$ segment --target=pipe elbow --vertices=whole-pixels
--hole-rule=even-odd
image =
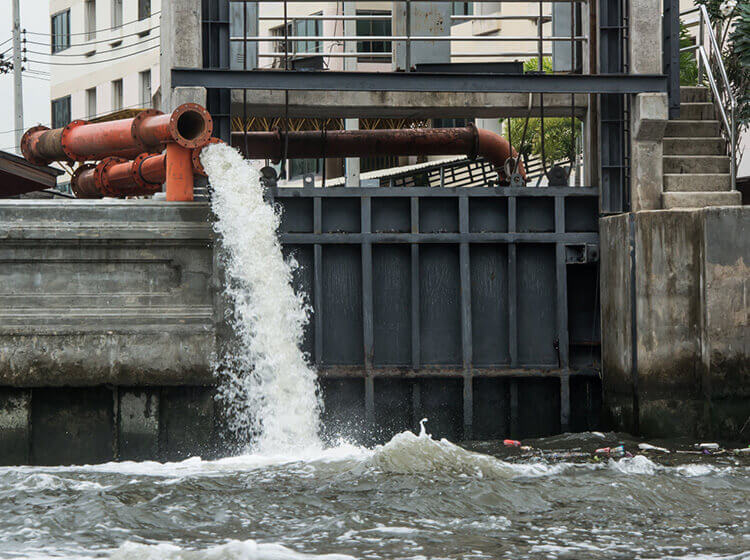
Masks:
[[[477,129],[477,155],[483,156],[495,166],[501,174],[505,175],[505,164],[508,159],[518,157],[518,153],[510,144],[507,139],[494,132],[484,129]],[[523,163],[519,160],[516,172],[526,179],[526,175]]]

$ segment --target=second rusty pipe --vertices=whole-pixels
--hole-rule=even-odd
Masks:
[[[280,131],[264,132],[232,133],[232,145],[238,148],[248,159],[260,159],[267,158],[279,162],[285,155],[291,159],[306,159],[336,157],[363,157],[375,155],[431,155],[466,155],[471,158],[482,156],[502,172],[506,160],[518,155],[505,138],[493,132],[471,126],[456,128],[427,128],[380,130],[316,131],[290,132],[286,134]],[[525,177],[523,165],[519,164],[518,172]]]
[[[163,114],[154,110],[147,110],[132,118],[106,122],[90,123],[83,121],[73,121],[64,128],[51,130],[44,127],[35,127],[27,131],[22,138],[21,147],[24,157],[33,163],[45,165],[53,161],[91,161],[113,156],[118,157],[132,158],[143,152],[160,149],[163,144],[173,142],[190,149],[205,145],[211,136],[213,125],[211,117],[206,109],[197,104],[187,103],[180,106],[171,113]]]

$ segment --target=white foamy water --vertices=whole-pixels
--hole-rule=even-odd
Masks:
[[[235,150],[225,145],[211,145],[202,151],[201,160],[213,186],[212,207],[216,217],[214,228],[220,236],[225,254],[226,294],[234,305],[233,315],[228,318],[237,338],[215,367],[222,380],[218,392],[228,409],[229,428],[244,441],[250,442],[252,450],[266,454],[283,454],[322,446],[318,435],[320,403],[316,373],[309,365],[300,349],[304,326],[309,319],[310,309],[302,294],[295,293],[292,287],[292,273],[298,264],[292,259],[284,260],[277,234],[280,218],[279,210],[264,200],[260,176],[256,169]]]
[[[341,554],[327,554],[321,555],[298,553],[282,545],[274,543],[258,543],[253,540],[235,541],[201,550],[188,550],[172,544],[166,543],[152,545],[129,542],[125,543],[109,557],[113,560],[355,560],[352,556]]]

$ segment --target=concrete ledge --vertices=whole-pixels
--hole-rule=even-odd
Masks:
[[[27,387],[91,386],[106,384],[139,386],[213,383],[210,359],[215,345],[213,234],[211,230],[209,205],[202,203],[169,203],[161,201],[104,200],[44,201],[9,200],[0,202],[0,349],[0,386]]]

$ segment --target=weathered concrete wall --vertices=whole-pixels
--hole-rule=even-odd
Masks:
[[[210,360],[214,346],[213,285],[213,247],[208,204],[143,201],[38,201],[8,200],[0,206],[0,386],[23,387],[83,386],[107,383],[132,386],[212,383]]]
[[[750,414],[750,332],[748,292],[750,285],[747,262],[750,257],[750,207],[722,207],[700,209],[644,212],[601,219],[602,356],[604,372],[605,409],[614,428],[632,431],[639,428],[644,435],[663,436],[683,434],[692,436],[739,437],[742,426]],[[630,231],[631,219],[634,227],[637,345],[637,372],[633,373]]]

